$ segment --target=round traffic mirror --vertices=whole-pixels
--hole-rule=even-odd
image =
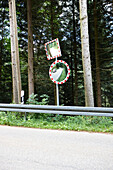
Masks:
[[[61,84],[65,83],[68,79],[70,75],[70,70],[69,66],[65,61],[61,60],[58,60],[56,61],[50,66],[49,75],[52,81],[57,84]]]

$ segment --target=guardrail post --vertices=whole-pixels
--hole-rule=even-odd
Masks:
[[[24,120],[27,121],[27,113],[25,112],[24,116]]]

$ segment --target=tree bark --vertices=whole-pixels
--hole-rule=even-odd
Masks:
[[[32,7],[31,0],[27,0],[27,9],[28,23],[28,85],[29,97],[33,92],[34,94],[34,77],[33,72],[34,74],[33,67],[33,40],[32,25]]]
[[[21,80],[20,71],[19,56],[18,41],[17,28],[16,13],[15,0],[9,0],[9,13],[10,25],[10,29],[11,45],[11,51],[12,67],[12,72],[13,88],[13,102],[18,104],[19,102],[20,104],[21,98]]]
[[[97,106],[100,107],[101,107],[101,87],[100,72],[100,66],[98,52],[98,32],[97,28],[98,30],[97,23],[97,17],[96,4],[96,0],[94,0],[94,26],[95,30],[94,28],[95,32],[95,52],[96,66],[96,79],[97,89],[96,87],[97,91]]]
[[[76,36],[75,23],[75,2],[76,1],[72,0],[72,5],[73,19],[73,37],[74,41],[73,45],[74,49],[74,58],[75,72],[75,90],[74,94],[75,98],[75,103],[74,101],[75,105],[78,105],[78,83],[77,78],[78,80],[77,71],[77,61],[76,52],[77,48],[76,43]]]
[[[2,67],[2,57],[3,53],[2,55],[3,51],[3,19],[2,21],[2,32],[1,30],[2,33],[0,43],[0,83],[1,85],[1,81]]]
[[[4,36],[3,38],[4,34],[4,23],[5,15],[5,11],[4,9],[2,16],[1,15],[2,19],[2,23],[1,30],[1,34],[0,47],[0,88],[1,88],[2,82],[2,63],[3,65],[2,60],[3,52],[3,48]],[[2,7],[3,5],[3,0],[2,2]],[[0,90],[1,90],[1,89],[0,89]]]
[[[72,42],[72,38],[71,41],[71,53],[70,51],[71,59],[71,69],[72,81],[72,105],[74,105],[74,91],[73,78],[73,61],[72,48],[73,50]]]
[[[92,80],[91,67],[90,55],[89,48],[89,40],[88,27],[88,23],[87,6],[87,0],[79,0],[80,12],[80,20],[81,34],[81,38],[82,54],[83,69],[84,73],[84,79],[85,95],[85,105],[91,107],[95,106],[94,105],[93,90]]]
[[[53,9],[53,0],[49,1],[51,2],[51,7],[50,11],[51,15],[50,21],[51,25],[51,34],[52,40],[55,39],[54,32],[54,27],[53,22],[54,18]],[[54,84],[54,97],[55,105],[57,105],[57,95],[56,88],[56,84]]]

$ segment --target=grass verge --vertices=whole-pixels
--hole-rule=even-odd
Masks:
[[[5,113],[6,112],[0,112],[0,124],[2,125],[17,126],[28,127],[46,129],[53,129],[66,130],[81,131],[104,132],[113,133],[113,123],[112,119],[108,117],[84,116],[69,116],[57,115],[41,114],[27,114],[27,119],[25,122],[24,115],[17,113],[13,113],[9,112]]]

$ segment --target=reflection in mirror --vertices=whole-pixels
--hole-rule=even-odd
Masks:
[[[46,55],[48,60],[59,57],[61,56],[61,52],[58,38],[55,39],[49,42],[45,43],[45,45]]]
[[[51,72],[52,78],[53,76],[54,81],[60,82],[64,80],[65,80],[65,79],[67,76],[68,71],[66,65],[63,63],[56,63],[52,69]]]
[[[58,45],[56,41],[53,42],[46,45],[47,51],[49,56],[52,57],[59,55]]]

